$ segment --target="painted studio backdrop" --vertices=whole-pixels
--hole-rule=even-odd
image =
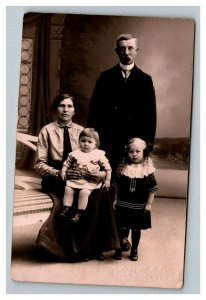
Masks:
[[[193,55],[195,32],[194,21],[189,19],[113,16],[27,13],[23,21],[19,87],[16,162],[14,205],[12,257],[12,279],[23,281],[112,285],[147,287],[180,288],[184,281],[184,264],[187,205],[188,197],[187,193],[188,183],[190,132],[192,107]],[[40,227],[49,214],[51,204],[41,206],[41,211],[26,210],[18,200],[19,195],[25,195],[29,191],[33,193],[40,188],[40,179],[33,171],[36,138],[41,128],[52,120],[49,110],[54,97],[59,93],[72,93],[78,101],[78,113],[73,120],[82,126],[86,125],[90,100],[96,80],[101,72],[117,64],[117,56],[115,52],[116,42],[116,37],[127,31],[138,38],[139,51],[135,62],[138,67],[152,76],[156,94],[157,108],[157,127],[155,143],[152,155],[156,169],[159,190],[156,195],[153,212],[153,225],[151,231],[144,232],[140,251],[144,253],[143,258],[134,264],[128,261],[116,262],[109,257],[107,262],[70,264],[63,263],[41,262],[35,252],[35,239]],[[48,272],[49,268],[54,268],[55,272]],[[28,268],[34,268],[28,274]],[[30,237],[24,240],[25,235]]]

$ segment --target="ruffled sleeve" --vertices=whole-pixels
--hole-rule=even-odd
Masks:
[[[97,160],[99,163],[101,168],[102,168],[107,171],[108,170],[109,170],[111,171],[111,167],[109,163],[109,161],[105,155],[105,152],[101,150],[97,149],[96,148],[97,152],[96,150],[95,153],[94,160]]]

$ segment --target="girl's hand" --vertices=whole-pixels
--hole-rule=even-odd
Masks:
[[[149,204],[149,203],[145,205],[145,212],[151,211],[152,207],[152,204]]]
[[[115,199],[113,203],[113,209],[116,210],[117,203],[117,199]]]
[[[147,212],[151,211],[152,205],[154,198],[154,192],[149,192],[148,198],[145,206],[145,212]]]

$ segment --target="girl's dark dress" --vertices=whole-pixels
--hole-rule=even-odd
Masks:
[[[146,203],[148,199],[149,192],[153,192],[157,190],[157,185],[156,180],[154,174],[154,167],[150,158],[148,163],[144,166],[139,165],[139,170],[135,173],[132,165],[127,165],[122,168],[117,177],[118,195],[117,208],[116,212],[119,226],[132,229],[146,229],[151,228],[151,216],[150,211],[145,212],[144,208]]]

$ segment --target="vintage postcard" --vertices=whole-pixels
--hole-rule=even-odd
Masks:
[[[11,275],[13,281],[115,286],[181,289],[184,284],[184,268],[188,191],[188,176],[189,172],[195,31],[194,19],[153,17],[41,13],[25,13],[23,20],[19,85],[15,180],[13,208]],[[62,170],[62,164],[72,150],[72,161],[84,184],[82,188],[74,183],[74,172],[69,175]],[[92,127],[98,132],[99,138],[91,131],[81,134],[84,127]],[[123,168],[118,163],[124,158]],[[65,131],[70,134],[66,139]],[[89,146],[82,146],[88,142]]]

